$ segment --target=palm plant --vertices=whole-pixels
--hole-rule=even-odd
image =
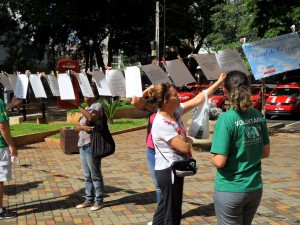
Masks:
[[[113,118],[117,109],[121,104],[120,100],[119,99],[115,100],[112,98],[110,98],[110,101],[109,101],[105,99],[100,99],[99,101],[102,105],[104,109],[105,113],[106,114],[108,123],[113,124]]]

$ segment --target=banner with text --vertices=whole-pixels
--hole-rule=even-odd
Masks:
[[[278,74],[284,72],[300,68],[300,41],[299,37],[297,33],[291,33],[284,35],[278,36],[273,38],[265,39],[250,43],[246,43],[242,45],[243,49],[248,60],[253,73],[256,80]]]

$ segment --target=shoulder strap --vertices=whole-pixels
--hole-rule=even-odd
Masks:
[[[155,146],[161,154],[165,160],[169,163],[169,161],[160,150],[155,143]]]

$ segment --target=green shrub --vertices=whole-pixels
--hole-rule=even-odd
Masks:
[[[115,114],[116,111],[121,104],[119,99],[115,100],[112,98],[110,98],[110,102],[105,99],[100,99],[99,101],[102,105],[106,114],[108,122],[109,123],[113,123],[113,118]]]

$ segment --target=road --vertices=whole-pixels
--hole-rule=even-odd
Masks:
[[[285,125],[283,129],[282,127],[280,130],[290,132],[295,132],[300,133],[300,118],[298,117],[299,118],[284,116],[286,117],[280,116],[273,116],[272,118],[267,120],[267,122],[272,124],[273,123],[283,123]]]

